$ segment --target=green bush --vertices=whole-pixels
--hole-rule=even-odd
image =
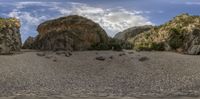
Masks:
[[[161,51],[165,50],[164,45],[164,43],[160,42],[162,43],[152,43],[151,48],[153,50]]]
[[[110,50],[111,49],[107,43],[98,43],[94,44],[90,47],[93,47],[89,50]]]
[[[181,34],[181,31],[175,28],[172,28],[171,31],[172,32],[169,40],[169,46],[170,44],[171,48],[176,49],[181,47],[182,46],[183,46],[184,37],[182,32]]]
[[[129,43],[121,40],[110,38],[110,40],[106,43],[97,43],[92,45],[90,50],[108,50],[121,51],[123,49],[132,49],[132,45]]]

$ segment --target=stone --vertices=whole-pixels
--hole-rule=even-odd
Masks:
[[[65,56],[68,57],[69,57],[73,54],[69,52],[65,52]]]
[[[139,62],[140,60],[141,62],[149,60],[149,58],[147,57],[143,57],[139,58]]]
[[[54,57],[53,62],[57,62],[57,58],[55,58]]]
[[[36,53],[37,56],[45,56],[45,53],[41,52],[42,53]]]
[[[119,56],[123,56],[127,54],[124,53],[120,53]]]
[[[57,51],[56,54],[59,55],[63,55],[67,57],[69,57],[73,54],[71,52],[67,51]]]
[[[113,56],[108,57],[111,59],[113,59]]]
[[[50,59],[54,56],[48,55],[46,56],[45,57],[45,58]]]
[[[98,56],[100,57],[96,57],[96,60],[104,61],[106,58],[102,56]]]
[[[62,50],[66,51],[83,50],[87,50],[91,48],[91,46],[97,43],[107,43],[108,41],[108,37],[104,29],[102,28],[101,28],[99,24],[96,23],[91,20],[84,17],[75,15],[71,15],[71,16],[62,17],[57,19],[50,20],[43,23],[38,26],[37,30],[39,33],[38,37],[37,35],[32,46],[33,49],[46,50],[50,50],[57,51]]]
[[[134,54],[134,52],[128,52],[128,54]]]

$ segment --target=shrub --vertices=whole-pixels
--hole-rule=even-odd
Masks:
[[[90,50],[107,50],[111,49],[107,43],[97,43],[92,45]]]
[[[151,48],[153,50],[161,51],[165,50],[164,45],[164,43],[162,42],[160,43],[152,43]]]
[[[176,49],[181,47],[183,44],[184,38],[183,33],[179,32],[181,31],[175,28],[172,28],[171,31],[172,32],[169,40],[169,45],[170,45],[172,49]]]
[[[97,43],[92,45],[90,50],[108,50],[121,51],[123,49],[132,49],[132,45],[130,43],[120,40],[111,38],[107,43]]]

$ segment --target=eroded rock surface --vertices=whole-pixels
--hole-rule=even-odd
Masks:
[[[108,41],[108,37],[105,31],[96,23],[91,20],[88,19],[80,16],[74,15],[72,16],[63,17],[56,19],[47,21],[39,25],[37,30],[39,33],[39,34],[34,41],[33,48],[33,49],[48,50],[86,50],[91,48],[91,45],[93,45],[97,43],[105,43]]]
[[[29,38],[25,40],[27,41],[25,41],[22,48],[28,49],[32,49],[33,48],[34,38],[35,37],[30,37],[32,36],[28,37]]]
[[[0,18],[0,54],[8,54],[12,52],[10,51],[20,51],[21,45],[21,41],[20,32],[19,27],[20,29],[20,21],[14,18],[10,18],[4,19],[6,18]]]

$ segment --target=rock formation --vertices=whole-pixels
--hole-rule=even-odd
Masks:
[[[150,25],[147,25],[143,26],[138,26],[130,28],[118,33],[113,37],[120,40],[128,41],[128,39],[132,38],[141,33],[145,31],[147,31],[151,29],[152,28],[154,27]]]
[[[108,41],[108,37],[105,31],[96,23],[91,20],[88,19],[80,16],[74,15],[72,16],[63,17],[56,19],[47,21],[39,25],[37,30],[39,33],[40,34],[36,37],[32,46],[32,48],[36,49],[45,50],[86,50],[91,48],[91,45],[98,43],[105,43]]]
[[[25,49],[33,49],[34,37],[30,37],[32,36],[28,37],[24,43],[22,48]]]
[[[198,16],[191,16],[187,14],[182,14],[178,16],[177,16],[170,21],[160,26],[154,28],[148,31],[142,33],[133,38],[132,38],[131,42],[132,42],[135,49],[140,50],[164,50],[175,51],[188,54],[196,54],[194,55],[200,54],[200,17]]]
[[[8,54],[12,52],[13,51],[20,51],[21,46],[21,42],[20,29],[19,31],[20,25],[20,21],[14,18],[10,18],[4,19],[6,18],[0,18],[0,54]]]

